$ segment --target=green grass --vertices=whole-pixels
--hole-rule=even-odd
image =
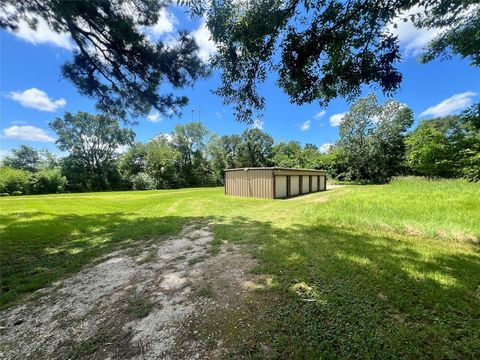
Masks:
[[[222,188],[15,197],[1,199],[1,244],[2,306],[7,307],[20,301],[28,294],[82,268],[98,257],[120,247],[132,247],[146,241],[161,241],[165,236],[177,233],[187,223],[212,223],[215,237],[214,251],[222,240],[251,245],[252,253],[258,260],[257,273],[269,275],[274,286],[257,298],[264,305],[251,307],[252,330],[234,334],[240,356],[260,354],[260,344],[267,344],[278,356],[322,358],[480,358],[480,257],[478,241],[480,237],[480,185],[459,180],[431,181],[420,179],[400,179],[386,185],[350,186],[284,201],[224,197]],[[229,329],[222,332],[218,336],[233,336]]]

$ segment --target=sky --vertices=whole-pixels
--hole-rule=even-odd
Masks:
[[[67,112],[85,111],[96,114],[94,100],[81,95],[71,83],[61,77],[61,65],[71,58],[74,46],[68,35],[53,32],[41,21],[36,32],[21,23],[19,32],[13,33],[0,29],[0,157],[7,156],[13,148],[25,143],[34,148],[58,152],[54,143],[55,135],[48,127],[49,122]],[[171,132],[176,124],[199,120],[212,131],[220,135],[238,133],[249,127],[258,127],[270,134],[277,141],[296,140],[303,144],[310,143],[316,145],[324,151],[338,139],[338,126],[350,103],[342,99],[335,99],[325,109],[314,103],[300,106],[291,104],[288,97],[275,86],[275,73],[271,75],[261,90],[266,100],[266,108],[262,120],[251,125],[241,124],[234,120],[232,107],[223,105],[222,99],[212,93],[220,84],[219,72],[214,72],[209,78],[200,80],[191,88],[179,90],[177,94],[185,94],[190,100],[181,117],[169,118],[154,112],[143,118],[137,119],[138,125],[134,126],[137,141],[145,142],[158,134]],[[480,69],[469,66],[469,60],[456,57],[442,61],[438,60],[425,64],[418,63],[416,59],[430,39],[436,35],[438,30],[417,30],[409,23],[399,21],[397,28],[389,28],[398,34],[403,58],[398,67],[404,78],[400,89],[393,97],[406,104],[414,111],[416,124],[423,119],[457,113],[480,99]],[[160,18],[154,27],[145,30],[151,40],[171,40],[178,31],[185,29],[191,31],[200,47],[199,56],[206,61],[215,49],[209,33],[201,19],[190,19],[181,7],[173,7],[162,11]],[[376,93],[381,103],[387,98],[373,88],[365,87],[362,94]]]

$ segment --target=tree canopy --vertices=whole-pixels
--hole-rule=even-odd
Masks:
[[[470,121],[469,112],[463,116],[450,116],[422,121],[416,129],[410,133],[406,139],[407,151],[407,164],[413,170],[415,174],[420,175],[434,177],[457,177],[461,176],[473,181],[480,181],[480,129],[476,128]]]
[[[237,120],[252,122],[264,108],[265,100],[259,88],[271,71],[278,73],[277,83],[295,105],[316,102],[325,107],[333,98],[341,97],[352,100],[360,94],[362,85],[372,85],[379,88],[387,95],[397,91],[403,77],[396,67],[401,57],[397,35],[389,31],[389,25],[399,17],[406,21],[412,21],[418,28],[440,28],[444,30],[432,41],[421,59],[425,62],[441,55],[456,54],[472,59],[472,65],[478,66],[480,53],[480,7],[477,0],[371,0],[323,0],[319,1],[279,0],[253,1],[215,0],[187,0],[197,13],[205,13],[208,19],[207,24],[218,47],[218,51],[212,63],[222,70],[222,83],[216,93],[222,96],[227,104],[234,104]]]
[[[369,85],[379,88],[386,94],[391,94],[399,88],[403,76],[396,67],[401,57],[397,36],[389,31],[389,25],[400,17],[413,22],[417,27],[443,29],[420,58],[423,62],[456,54],[470,59],[473,66],[480,65],[480,8],[478,0],[276,0],[248,1],[226,0],[180,0],[180,4],[188,6],[192,14],[204,16],[218,51],[211,64],[221,70],[221,86],[216,91],[226,103],[234,105],[237,120],[250,123],[260,116],[266,102],[259,89],[271,71],[277,74],[277,85],[297,104],[317,102],[323,107],[339,96],[351,101],[361,94],[362,86]],[[187,32],[180,32],[176,42],[167,44],[160,41],[153,43],[148,40],[143,30],[156,23],[161,9],[173,3],[169,0],[91,0],[87,1],[49,0],[24,1],[5,0],[0,3],[0,26],[15,31],[23,20],[35,29],[39,19],[44,19],[53,31],[69,33],[75,43],[74,58],[63,66],[62,72],[82,93],[96,100],[98,109],[121,118],[143,115],[155,109],[169,116],[180,113],[188,99],[163,88],[178,89],[192,84],[209,72],[197,55],[198,46]]]
[[[73,59],[63,65],[62,74],[76,86],[81,93],[96,100],[98,109],[112,115],[126,119],[128,115],[137,116],[146,114],[155,109],[168,116],[181,113],[181,109],[189,100],[184,96],[179,96],[170,91],[161,92],[162,87],[179,88],[192,85],[194,81],[208,73],[205,66],[197,55],[198,47],[193,38],[185,31],[180,32],[176,42],[167,44],[160,41],[154,43],[148,40],[143,29],[156,23],[159,17],[159,11],[170,3],[162,1],[140,0],[91,0],[87,1],[53,0],[19,1],[15,0],[3,0],[0,5],[0,26],[15,31],[23,20],[35,30],[40,19],[44,19],[53,31],[69,33],[75,44]]]
[[[132,144],[135,136],[135,134],[132,130],[120,127],[119,123],[116,119],[103,115],[92,115],[85,112],[80,112],[73,114],[66,112],[63,118],[57,118],[49,124],[50,126],[57,135],[56,145],[60,150],[70,152],[66,160],[71,174],[75,176],[79,174],[84,174],[83,181],[79,180],[82,186],[86,188],[99,189],[108,188],[108,174],[118,151],[121,147]]]
[[[348,169],[346,176],[349,180],[358,180],[378,182],[388,181],[391,177],[401,173],[401,167],[405,159],[404,137],[408,129],[413,123],[413,112],[405,105],[393,100],[388,101],[381,105],[377,103],[376,95],[370,95],[354,103],[340,123],[340,138],[337,145],[342,150],[344,159]]]

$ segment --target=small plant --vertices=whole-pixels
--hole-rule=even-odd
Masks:
[[[101,330],[100,332],[93,336],[75,345],[73,349],[70,351],[69,358],[74,359],[78,359],[83,358],[94,353],[108,342],[111,341],[111,335]]]
[[[136,296],[129,301],[126,309],[128,313],[138,319],[146,317],[151,311],[153,308],[153,304],[148,300],[147,299]]]
[[[212,298],[214,294],[213,287],[212,289],[211,285],[208,285],[201,288],[197,291],[197,295],[201,297],[210,298]]]

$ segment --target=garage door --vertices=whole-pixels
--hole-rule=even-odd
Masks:
[[[312,176],[312,180],[311,185],[312,183],[312,187],[311,191],[314,192],[318,191],[318,176]]]
[[[287,177],[285,176],[275,176],[275,197],[278,198],[282,198],[287,196]]]
[[[308,193],[310,192],[309,183],[309,176],[302,176],[302,193]]]
[[[325,176],[320,176],[320,190],[322,191],[326,189],[325,184],[326,186],[325,181]]]
[[[291,176],[290,179],[290,195],[294,196],[299,194],[299,176]]]

